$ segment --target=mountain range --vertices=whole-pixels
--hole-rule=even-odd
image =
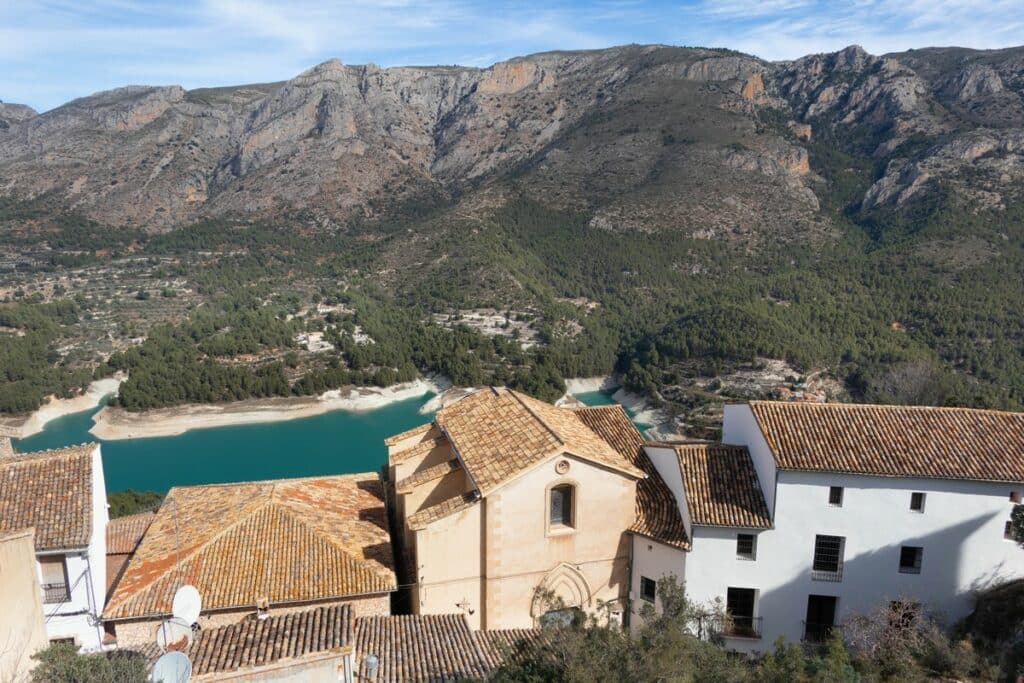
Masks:
[[[552,399],[565,377],[618,371],[628,386],[680,411],[685,420],[725,399],[757,396],[827,377],[842,399],[1024,407],[1024,64],[1024,49],[929,48],[877,56],[856,47],[774,63],[726,49],[629,45],[604,50],[540,53],[479,68],[448,66],[383,68],[326,61],[285,82],[210,89],[131,86],[92,95],[40,114],[25,106],[0,103],[0,242],[14,250],[35,249],[45,267],[107,258],[116,271],[136,252],[175,259],[176,273],[203,302],[233,296],[221,319],[180,332],[173,345],[189,345],[198,378],[217,349],[245,349],[247,362],[283,358],[258,325],[231,317],[249,306],[255,319],[271,296],[361,304],[347,328],[378,340],[372,352],[350,345],[330,362],[315,354],[300,359],[288,379],[275,375],[272,392],[288,391],[307,370],[327,373],[321,385],[307,378],[306,393],[338,383],[337,369],[392,368],[384,378],[429,370],[460,376],[465,383],[504,382]],[[166,377],[149,387],[126,385],[125,396],[173,395],[159,402],[139,397],[138,407],[217,398],[217,391],[185,390]],[[157,322],[147,307],[103,336],[98,363]],[[476,331],[517,340],[523,349],[460,338],[441,342],[426,327],[458,327],[473,319]],[[69,360],[70,341],[51,334],[35,367]],[[149,367],[165,350],[145,348],[133,362]],[[237,385],[270,386],[232,375],[234,397],[247,395]],[[37,295],[49,302],[53,284],[41,283]],[[213,253],[217,266],[194,261]]]
[[[0,104],[0,190],[5,196],[42,201],[54,209],[74,211],[106,224],[161,229],[216,215],[271,215],[300,210],[332,223],[378,215],[403,202],[427,199],[494,202],[514,177],[516,187],[560,207],[589,210],[594,226],[618,230],[681,230],[698,237],[752,240],[767,233],[820,238],[832,227],[819,208],[826,184],[809,164],[809,142],[845,147],[872,162],[878,176],[850,201],[862,213],[905,204],[941,182],[978,207],[997,207],[1018,198],[1024,173],[1024,48],[990,51],[945,48],[872,56],[857,46],[779,64],[728,51],[651,46],[628,46],[596,51],[543,53],[499,63],[488,68],[347,66],[332,59],[285,82],[212,89],[130,86],[79,99],[40,115],[20,105]]]

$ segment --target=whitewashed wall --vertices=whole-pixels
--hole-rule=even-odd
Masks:
[[[103,629],[98,618],[102,611],[106,587],[106,553],[105,532],[109,517],[100,449],[98,445],[93,452],[92,511],[92,528],[89,548],[65,555],[66,572],[70,594],[70,601],[59,604],[44,604],[43,608],[47,634],[50,639],[61,638],[73,638],[82,649],[94,651],[102,647]]]

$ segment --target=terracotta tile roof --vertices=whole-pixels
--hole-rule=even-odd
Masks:
[[[89,545],[93,522],[92,465],[92,453],[98,446],[94,442],[66,448],[23,454],[17,453],[0,457],[0,532],[13,531],[31,527],[35,528],[35,546],[37,551],[82,548]]]
[[[694,525],[739,527],[765,529],[771,527],[771,521],[751,457],[745,447],[727,446],[716,444],[685,444],[675,446],[691,521]]]
[[[340,654],[350,650],[354,645],[353,618],[350,605],[332,605],[279,615],[260,620],[254,614],[236,623],[220,627],[201,630],[190,647],[186,651],[193,665],[193,677],[228,673],[293,660],[300,660],[305,656],[335,652]],[[138,649],[151,665],[160,654],[155,643]]]
[[[505,629],[503,630],[485,630],[475,631],[474,634],[492,669],[497,669],[510,658],[515,658],[527,653],[532,649],[548,642],[545,632],[541,629]]]
[[[410,447],[400,451],[395,452],[389,455],[389,464],[398,464],[413,458],[426,455],[435,449],[447,446],[449,441],[443,436],[438,436],[440,437],[427,439]],[[427,426],[433,426],[428,424]]]
[[[358,669],[361,676],[366,674],[364,658],[368,654],[375,654],[380,660],[377,679],[380,683],[413,683],[429,681],[470,679],[477,680],[486,678],[502,661],[503,654],[498,642],[513,642],[533,636],[531,631],[477,632],[471,631],[464,616],[460,614],[406,615],[356,618],[356,648],[359,658]]]
[[[462,468],[458,460],[454,458],[453,459],[428,467],[413,474],[397,482],[395,490],[399,493],[407,493],[413,490],[417,486],[443,477],[454,470]]]
[[[423,509],[409,516],[407,520],[409,528],[413,530],[421,530],[433,522],[469,508],[480,499],[473,491],[455,496]]]
[[[1024,482],[1024,414],[979,409],[754,401],[749,405],[781,470],[841,472],[885,476]]]
[[[144,512],[133,515],[113,519],[108,522],[106,530],[106,546],[107,554],[129,554],[134,552],[146,531],[156,516],[156,512]]]
[[[620,405],[578,408],[575,413],[590,428],[648,476],[637,483],[636,520],[630,528],[633,532],[674,547],[689,550],[690,544],[679,510],[677,501],[643,450],[644,439]]]
[[[564,452],[638,478],[644,474],[585,425],[572,410],[556,407],[510,390],[490,388],[478,391],[439,411],[434,420],[452,443],[483,496],[535,465]]]
[[[403,432],[390,436],[383,441],[386,446],[392,446],[406,439],[420,435],[424,435],[431,430],[433,425],[430,423],[426,423],[412,428]]]
[[[172,488],[116,587],[103,616],[111,620],[168,614],[174,592],[182,581],[196,585],[203,597],[204,611],[249,606],[266,596],[271,604],[294,603],[393,591],[396,585],[381,482],[375,473],[209,486]]]

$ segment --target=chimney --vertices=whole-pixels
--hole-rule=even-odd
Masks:
[[[14,455],[14,451],[11,437],[4,435],[0,435],[0,458],[11,457]]]

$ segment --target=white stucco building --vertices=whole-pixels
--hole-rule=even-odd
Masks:
[[[105,535],[108,513],[100,448],[97,443],[32,453],[15,453],[6,439],[0,449],[0,532],[34,529],[34,548],[40,588],[39,597],[47,636],[50,641],[69,640],[87,651],[102,648],[103,630],[100,620],[106,584]]]
[[[734,616],[726,637],[728,646],[743,651],[768,650],[780,635],[792,641],[820,639],[845,619],[897,600],[909,601],[950,624],[972,609],[972,592],[1024,574],[1024,553],[1007,535],[1011,509],[1024,493],[1024,414],[969,409],[774,402],[755,402],[725,407],[722,444],[647,444],[644,450],[675,497],[690,539],[690,549],[670,548],[649,539],[633,538],[633,603],[649,598],[655,581],[668,573],[685,580],[688,596],[701,603],[719,600]]]

